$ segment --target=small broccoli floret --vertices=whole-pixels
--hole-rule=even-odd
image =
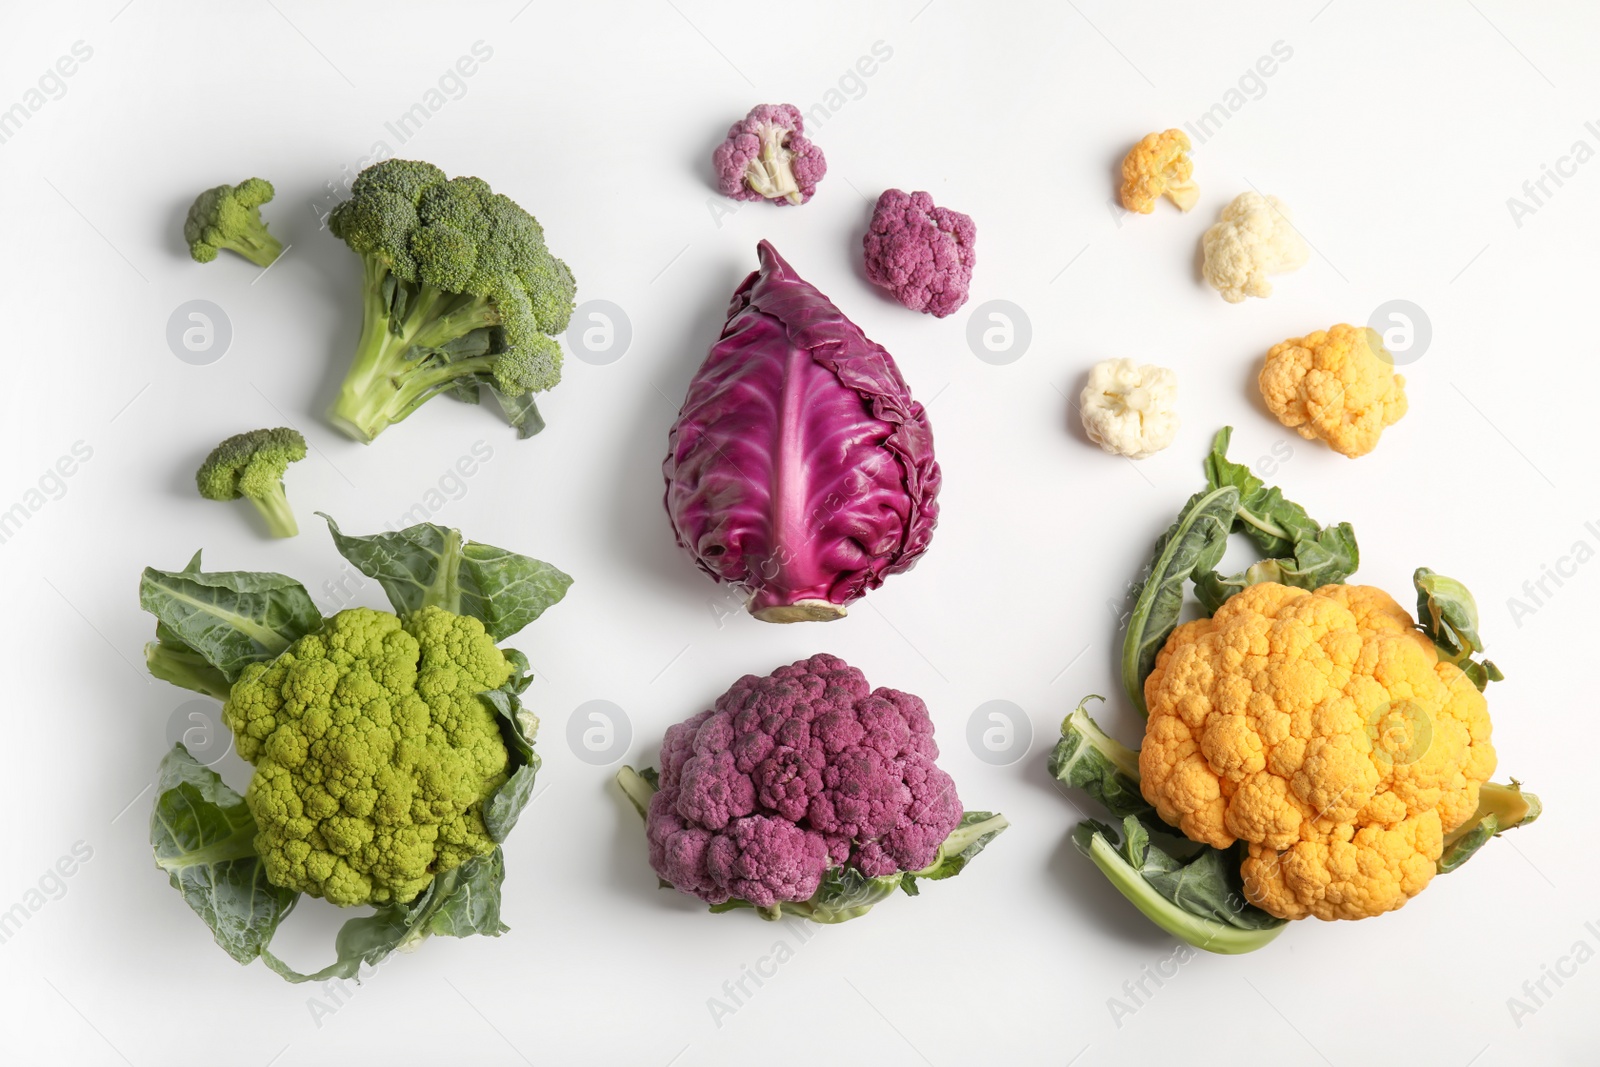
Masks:
[[[201,193],[190,207],[184,226],[184,234],[193,258],[202,263],[214,261],[220,249],[229,249],[263,268],[272,264],[282,251],[282,245],[268,230],[260,215],[260,207],[273,199],[274,189],[270,182],[259,178],[250,178],[236,186],[221,185]]]
[[[306,457],[306,443],[302,435],[291,427],[255,430],[229,437],[213,449],[196,473],[197,486],[202,497],[214,500],[248,499],[260,511],[273,537],[292,537],[298,533],[297,523],[286,497],[282,479],[288,465]]]
[[[538,221],[476,177],[447,178],[442,170],[425,162],[386,160],[366,169],[352,185],[352,196],[330,214],[329,229],[362,257],[365,271],[363,329],[354,361],[330,414],[336,427],[366,443],[441,392],[476,402],[480,386],[490,387],[524,438],[543,427],[529,394],[549,389],[559,382],[562,357],[556,337],[565,330],[573,309],[575,284],[570,270],[548,250]]]

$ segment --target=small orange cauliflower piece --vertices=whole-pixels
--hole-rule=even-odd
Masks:
[[[1312,592],[1265,581],[1235,594],[1212,617],[1181,624],[1166,642],[1144,687],[1150,715],[1139,759],[1142,793],[1163,819],[1193,840],[1221,849],[1243,840],[1249,852],[1240,869],[1249,901],[1278,918],[1360,919],[1399,908],[1433,878],[1446,835],[1472,818],[1496,762],[1485,698],[1457,666],[1444,661],[1407,612],[1379,588],[1332,584]]]
[[[1156,200],[1164,195],[1183,211],[1189,211],[1198,200],[1199,190],[1192,178],[1193,164],[1188,154],[1192,144],[1186,134],[1176,128],[1161,132],[1148,134],[1129,151],[1122,163],[1121,203],[1127,210],[1145,214],[1153,212]]]
[[[1308,439],[1321,439],[1340,454],[1353,458],[1374,450],[1384,429],[1398,421],[1408,411],[1404,376],[1395,373],[1393,361],[1375,330],[1342,324],[1325,331],[1316,331],[1303,338],[1292,338],[1274,346],[1268,353],[1257,382],[1270,412],[1284,425]]]

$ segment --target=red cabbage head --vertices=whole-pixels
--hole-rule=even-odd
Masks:
[[[909,569],[928,546],[935,525],[941,477],[925,409],[914,400],[892,357],[783,260],[769,242],[758,244],[760,267],[735,291],[726,325],[693,380],[668,440],[665,505],[678,542],[705,572],[748,593],[748,611],[765,622],[828,620],[844,616],[847,605],[895,574]]]

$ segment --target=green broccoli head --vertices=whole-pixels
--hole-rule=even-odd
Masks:
[[[274,189],[270,182],[259,178],[250,178],[236,185],[220,185],[201,193],[190,207],[184,226],[184,234],[193,258],[202,263],[213,261],[221,249],[229,249],[265,269],[282,253],[282,245],[268,230],[260,215],[260,207],[274,198]]]
[[[475,399],[479,385],[493,389],[526,437],[542,425],[527,395],[552,388],[560,379],[561,351],[555,338],[565,330],[573,312],[575,283],[570,269],[550,253],[538,220],[478,177],[449,178],[431,163],[388,159],[365,170],[352,185],[350,198],[334,208],[328,228],[363,258],[365,265],[365,313],[360,347],[331,414],[335,424],[358,440],[368,441],[440,392]]]
[[[305,439],[298,431],[288,427],[254,430],[229,437],[214,448],[196,472],[197,488],[204,498],[223,501],[246,498],[259,510],[274,537],[290,537],[298,534],[298,527],[284,490],[283,477],[289,464],[304,459],[307,449]]]
[[[319,896],[341,906],[410,902],[438,875],[494,848],[482,818],[482,804],[507,778],[509,755],[494,714],[479,694],[505,684],[514,668],[477,619],[428,606],[405,618],[363,607],[342,611],[268,663],[249,664],[233,686],[221,714],[242,757],[257,767],[245,798],[258,827],[255,844],[273,884]]]

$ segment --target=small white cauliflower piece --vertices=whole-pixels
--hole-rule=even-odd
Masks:
[[[1220,220],[1206,231],[1202,239],[1204,278],[1230,303],[1241,303],[1246,296],[1267,297],[1273,291],[1267,275],[1285,273],[1302,268],[1309,256],[1307,245],[1292,225],[1288,208],[1278,198],[1247,191],[1234,199],[1223,211]]]
[[[1176,411],[1177,381],[1173,370],[1153,365],[1140,365],[1127,358],[1104,360],[1093,367],[1080,397],[1080,410],[1084,428],[1089,438],[1107,452],[1141,460],[1160,451],[1172,443],[1180,425]]]

